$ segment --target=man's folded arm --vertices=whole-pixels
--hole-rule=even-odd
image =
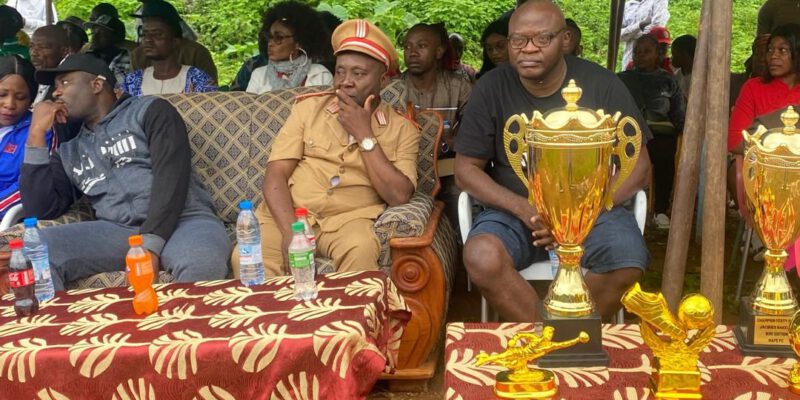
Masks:
[[[49,147],[34,147],[26,146],[19,182],[20,193],[22,198],[24,215],[28,217],[36,217],[40,219],[53,219],[59,217],[69,210],[78,194],[76,189],[65,172],[59,153],[50,154]]]

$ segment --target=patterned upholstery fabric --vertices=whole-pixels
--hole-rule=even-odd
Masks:
[[[192,149],[192,165],[211,194],[219,216],[225,224],[235,223],[238,213],[238,205],[240,201],[261,193],[260,189],[253,187],[242,172],[247,170],[250,161],[251,135],[242,133],[251,132],[253,123],[250,117],[255,106],[254,97],[243,92],[216,92],[212,93],[175,94],[163,96],[177,109],[184,119]]]
[[[379,268],[389,274],[392,264],[391,253],[389,245],[389,240],[394,237],[414,237],[422,235],[429,219],[433,208],[433,198],[424,193],[417,191],[412,197],[409,203],[398,206],[388,208],[378,219],[375,223],[375,231],[380,243],[382,244],[380,254],[378,261]]]
[[[449,306],[449,298],[455,279],[455,272],[457,256],[457,237],[455,232],[446,215],[443,213],[434,236],[432,247],[434,251],[442,262],[442,266],[446,279],[446,292],[445,307]],[[446,309],[443,315],[448,315]]]
[[[231,240],[235,240],[235,224],[238,213],[238,202],[244,199],[252,199],[255,205],[263,201],[261,186],[272,142],[290,114],[296,95],[330,89],[329,87],[301,87],[295,89],[275,91],[256,96],[243,92],[223,92],[196,94],[179,94],[162,96],[177,109],[184,119],[192,149],[192,165],[210,193]],[[391,266],[391,256],[388,241],[394,237],[419,236],[424,230],[433,208],[433,198],[439,187],[434,155],[441,130],[441,119],[433,113],[420,113],[416,120],[422,131],[418,162],[418,189],[409,204],[390,208],[376,222],[376,232],[382,245],[379,267],[388,273]],[[434,249],[448,269],[452,270],[451,259],[456,245],[452,229],[443,216],[435,236]],[[82,288],[127,285],[125,274],[121,271],[98,275],[69,284],[69,288]],[[405,83],[395,79],[382,93],[382,99],[400,111],[405,112]],[[91,219],[90,215],[84,213],[66,215],[55,222],[42,222],[46,224],[65,223]],[[330,259],[317,258],[318,273],[326,273],[335,271]],[[0,234],[0,247],[5,236],[21,234],[21,227],[15,227]],[[162,271],[159,281],[166,282],[175,279]],[[453,274],[446,271],[448,278]]]
[[[39,228],[83,221],[90,221],[95,219],[94,215],[94,211],[86,198],[82,197],[72,206],[71,210],[55,220],[45,220],[39,221]],[[6,252],[11,251],[7,244],[10,239],[22,238],[24,231],[24,227],[22,223],[11,226],[4,231],[0,232],[0,252]]]
[[[440,184],[434,155],[438,153],[438,145],[440,138],[443,123],[440,114],[433,112],[417,113],[416,121],[420,126],[422,132],[417,163],[417,170],[418,178],[417,191],[435,197],[439,190]]]
[[[126,271],[115,271],[113,272],[109,272],[97,274],[84,279],[76,280],[65,284],[66,290],[81,289],[95,289],[109,287],[125,287],[129,285]],[[175,281],[175,279],[170,273],[163,271],[159,271],[158,283],[170,283]]]

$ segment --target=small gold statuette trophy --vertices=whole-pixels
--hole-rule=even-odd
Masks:
[[[789,333],[791,346],[795,353],[800,357],[800,310],[793,315],[790,327],[790,331]],[[800,362],[793,365],[793,367],[789,374],[789,389],[792,393],[800,395]]]
[[[507,348],[504,352],[490,355],[482,351],[476,358],[476,366],[480,366],[490,362],[510,369],[499,373],[496,375],[495,393],[498,397],[510,399],[549,399],[556,395],[557,389],[554,375],[551,371],[528,367],[529,363],[550,352],[590,341],[587,332],[580,332],[577,338],[561,342],[553,342],[553,337],[555,329],[550,326],[545,326],[541,335],[537,335],[533,332],[524,332],[516,333],[508,342]]]
[[[651,375],[651,383],[656,399],[701,399],[701,375],[697,366],[699,355],[714,337],[716,329],[714,321],[714,307],[707,298],[699,294],[686,295],[679,305],[677,318],[671,313],[662,294],[643,292],[637,283],[623,295],[622,302],[626,309],[641,318],[640,331],[645,344],[650,347],[654,355],[653,371]],[[698,330],[690,337],[689,330]]]
[[[580,260],[584,251],[581,245],[603,208],[611,209],[613,205],[612,196],[633,170],[639,155],[641,144],[641,133],[635,120],[629,117],[621,118],[620,112],[613,115],[577,106],[583,91],[571,80],[561,93],[566,103],[565,107],[548,111],[544,114],[535,110],[530,121],[524,114],[514,115],[507,120],[504,131],[504,146],[511,167],[529,190],[529,202],[535,206],[555,238],[560,265],[543,303],[544,325],[556,327],[556,340],[566,340],[581,331],[589,333],[590,342],[550,354],[538,361],[541,367],[608,366],[608,356],[602,347],[601,317],[596,313],[580,268]],[[615,156],[620,160],[618,175],[612,186]],[[523,158],[527,165],[527,175],[523,173]],[[625,128],[630,125],[632,135],[625,134]]]
[[[742,299],[739,316],[740,320],[734,332],[742,354],[750,356],[773,357],[793,357],[794,353],[789,345],[789,327],[792,316],[799,308],[783,267],[788,255],[784,249],[794,242],[800,232],[800,136],[795,127],[800,117],[791,105],[781,116],[783,127],[768,130],[761,125],[752,136],[743,130],[744,139],[747,145],[742,172],[748,210],[753,218],[753,226],[767,249],[765,256],[765,268],[750,297]]]

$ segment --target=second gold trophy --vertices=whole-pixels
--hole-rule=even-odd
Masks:
[[[504,131],[504,146],[511,166],[529,190],[529,202],[535,206],[555,238],[560,265],[543,304],[544,325],[555,327],[556,341],[575,337],[580,332],[587,332],[590,338],[588,342],[554,352],[540,359],[539,366],[550,367],[608,365],[608,356],[602,348],[601,318],[595,310],[580,267],[580,261],[584,251],[581,245],[603,208],[610,209],[613,205],[612,196],[630,174],[639,156],[641,144],[641,132],[635,120],[617,113],[613,115],[578,106],[582,91],[572,79],[562,91],[566,106],[543,113],[535,110],[530,121],[524,114],[514,115],[507,120]],[[523,171],[523,158],[527,168],[527,176]],[[614,158],[620,161],[615,166]],[[630,125],[629,133],[624,131]]]

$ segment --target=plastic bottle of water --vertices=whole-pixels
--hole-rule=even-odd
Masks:
[[[265,275],[262,256],[260,232],[258,220],[252,210],[252,204],[250,200],[245,200],[240,203],[240,213],[237,220],[236,235],[239,248],[240,272],[240,279],[243,285],[249,286],[263,283],[265,279]]]
[[[37,218],[26,218],[24,222],[25,229],[23,237],[24,249],[24,254],[31,262],[33,266],[35,278],[35,293],[36,297],[40,303],[54,298],[54,287],[51,274],[47,245],[42,240],[37,225]]]
[[[549,257],[551,266],[552,275],[553,279],[555,279],[558,269],[560,262],[557,254],[555,250],[548,250]]]
[[[288,250],[289,265],[295,280],[295,300],[311,300],[317,297],[317,289],[314,277],[315,273],[314,254],[314,250],[307,238],[305,232],[305,225],[301,222],[296,222],[292,224],[293,237]]]

